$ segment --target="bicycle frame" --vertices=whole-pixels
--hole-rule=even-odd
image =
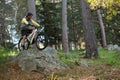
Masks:
[[[41,50],[45,49],[47,47],[48,43],[48,38],[44,33],[44,27],[43,27],[39,29],[37,28],[36,28],[31,32],[33,33],[31,33],[27,36],[25,40],[26,42],[25,46],[27,47],[25,47],[26,51],[28,49],[30,44],[32,44],[34,39],[35,39],[36,43],[35,43],[38,49]],[[18,45],[18,47],[20,51],[23,50],[24,50],[23,46],[22,45],[22,39],[24,38],[20,38]],[[42,46],[42,47],[41,48],[41,46]]]
[[[33,40],[34,39],[36,34],[37,34],[37,29],[36,29],[30,34],[29,35],[27,38],[29,41],[31,45]]]
[[[29,41],[31,45],[33,40],[37,34],[37,29],[35,29],[31,34],[30,33],[28,37],[27,35],[27,38]],[[44,28],[43,26],[40,30],[41,33],[44,29]]]

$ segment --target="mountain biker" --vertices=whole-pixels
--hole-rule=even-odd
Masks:
[[[26,16],[22,19],[21,24],[21,34],[23,39],[22,40],[22,46],[24,50],[25,46],[23,45],[25,45],[25,41],[26,37],[27,36],[34,31],[35,28],[36,27],[39,27],[40,26],[37,22],[32,19],[33,15],[31,12],[28,12]],[[35,27],[33,27],[34,25]]]

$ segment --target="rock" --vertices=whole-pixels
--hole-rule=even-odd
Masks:
[[[111,44],[110,44],[107,46],[108,50],[113,50],[114,48],[115,47]]]
[[[88,63],[84,61],[79,61],[81,62],[74,62],[79,66],[81,66],[88,67]]]
[[[113,45],[112,44],[108,45],[107,49],[108,47],[108,50],[119,50],[119,46],[117,44]]]
[[[38,69],[37,68],[37,66],[35,61],[33,60],[35,59],[29,58],[24,58],[26,59],[21,59],[19,62],[19,66],[20,66],[22,70],[30,72],[30,71]]]
[[[120,47],[118,47],[117,50],[120,51]]]
[[[88,63],[84,62],[81,61],[80,64],[82,66],[88,67]]]
[[[50,47],[48,47],[44,49],[43,52],[45,52],[49,54],[54,58],[58,59],[57,50],[54,49]]]
[[[118,45],[114,45],[114,49],[117,49],[119,46]]]
[[[47,47],[46,49],[41,51],[36,49],[32,49],[21,51],[19,55],[16,56],[16,59],[13,59],[18,62],[19,67],[21,67],[21,69],[28,72],[33,71],[35,71],[42,72],[40,71],[45,72],[50,72],[56,69],[64,69],[68,68],[68,66],[61,62],[60,61],[57,54],[57,50],[53,49],[54,48]]]

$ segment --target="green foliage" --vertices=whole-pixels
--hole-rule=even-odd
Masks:
[[[82,30],[83,30],[82,28],[82,24],[81,20],[82,22],[81,11],[79,10],[80,8],[79,0],[68,0],[68,11],[67,9],[68,16],[67,14],[68,18],[68,20],[67,18],[68,22],[69,35],[69,39],[70,43],[71,41],[75,44],[79,44],[80,36],[81,38],[83,33]]]
[[[50,40],[50,45],[55,45],[59,47],[59,42],[60,44],[62,40],[61,39],[62,33],[61,35],[62,26],[61,28],[62,24],[62,16],[61,18],[62,14],[61,15],[62,11],[62,3],[61,1],[56,3],[54,3],[47,1],[42,1],[40,0],[41,4],[36,6],[37,10],[38,17],[43,25],[45,25],[45,31],[48,36],[49,36]],[[71,41],[75,43],[75,44],[79,44],[80,37],[81,37],[83,32],[82,31],[81,15],[79,14],[81,13],[79,9],[80,9],[79,0],[74,0],[76,1],[70,0],[68,0],[67,3],[68,3],[67,10],[68,11],[67,14],[68,18],[67,16],[68,24],[68,35],[70,43]]]
[[[110,44],[115,44],[120,45],[120,41],[119,38],[120,40],[119,34],[120,28],[119,30],[120,26],[119,28],[120,24],[119,22],[120,18],[120,15],[119,15],[112,17],[112,20],[108,21],[106,20],[104,16],[103,17],[105,28],[106,35],[107,43]],[[106,10],[103,10],[102,14],[105,15],[106,15]]]
[[[86,1],[90,3],[90,8],[93,10],[95,10],[99,8],[107,9],[107,14],[106,19],[108,20],[112,20],[112,17],[117,15],[119,8],[120,4],[119,6],[120,0],[88,0]]]
[[[41,24],[45,26],[45,33],[49,36],[50,40],[50,42],[51,44],[49,45],[56,44],[57,41],[58,43],[61,39],[61,18],[62,20],[61,15],[61,2],[56,3],[52,3],[51,1],[51,3],[46,1],[41,1],[41,4],[36,6],[38,14],[37,12],[38,16],[39,20],[40,19]]]

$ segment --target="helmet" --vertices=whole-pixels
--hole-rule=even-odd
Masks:
[[[29,11],[26,15],[26,17],[31,16],[32,16],[34,15],[30,12]]]

